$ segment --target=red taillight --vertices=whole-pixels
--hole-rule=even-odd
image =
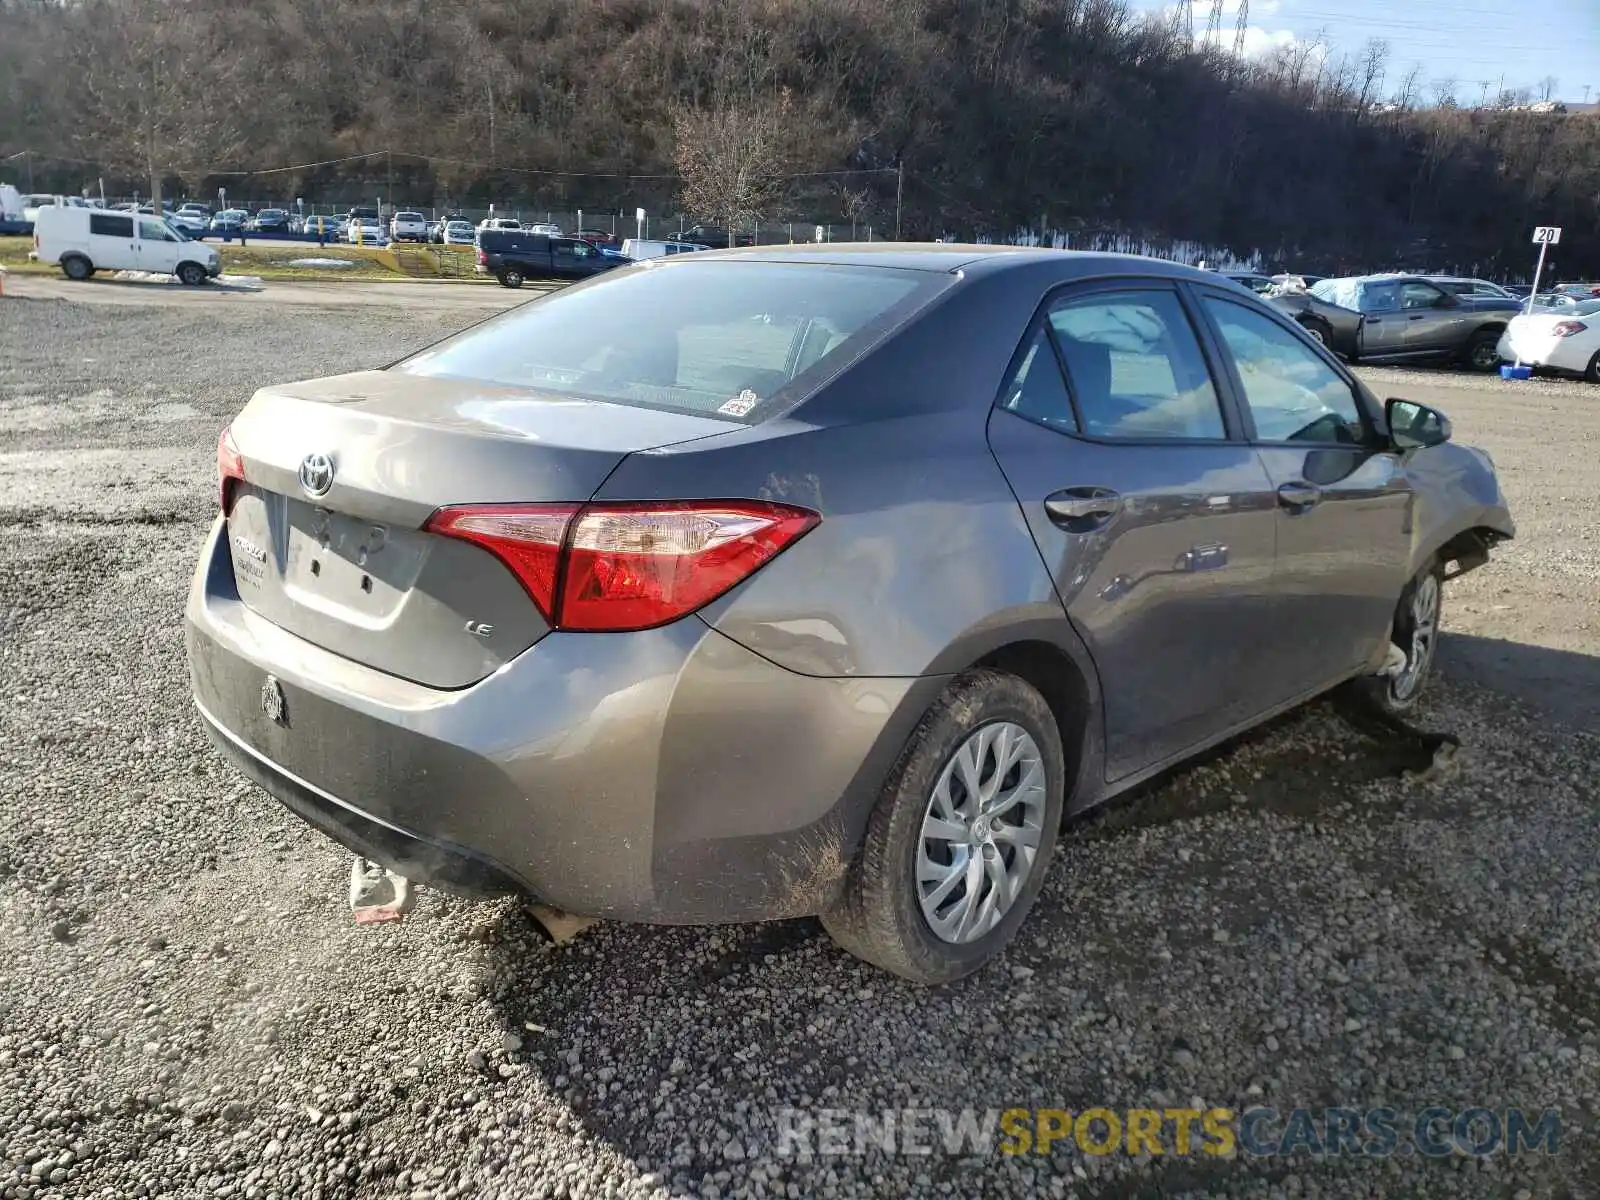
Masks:
[[[1587,331],[1588,327],[1584,322],[1573,320],[1563,320],[1553,326],[1551,331],[1554,336],[1559,337],[1573,336]]]
[[[487,255],[485,251],[480,248],[476,252],[476,260],[479,265],[487,265],[488,261]]]
[[[494,505],[453,507],[437,511],[427,524],[428,531],[472,541],[498,556],[516,575],[553,628],[576,631],[627,631],[658,627],[696,611],[756,571],[817,524],[821,517],[810,511],[767,502],[736,500],[572,505]]]
[[[226,428],[220,435],[217,450],[218,497],[220,507],[225,517],[230,512],[232,498],[232,481],[243,482],[245,478],[243,460],[231,436],[231,428]]]
[[[425,526],[429,532],[459,538],[478,544],[500,558],[516,575],[547,620],[554,625],[554,601],[562,548],[568,523],[579,508],[575,505],[513,505],[456,506],[436,511]]]

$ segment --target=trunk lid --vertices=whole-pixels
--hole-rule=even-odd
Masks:
[[[511,572],[491,553],[467,542],[426,532],[421,527],[437,508],[461,503],[588,501],[626,454],[727,431],[727,422],[456,380],[374,371],[261,389],[231,426],[247,481],[234,487],[227,539],[242,602],[265,619],[325,649],[391,674],[437,688],[467,687],[515,657],[549,631],[543,616]]]

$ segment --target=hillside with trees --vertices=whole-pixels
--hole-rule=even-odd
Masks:
[[[1457,107],[1416,78],[1390,79],[1381,43],[1343,57],[1296,45],[1252,64],[1193,47],[1161,19],[1137,15],[1114,0],[342,0],[0,0],[0,177],[32,189],[73,190],[104,176],[109,190],[234,196],[331,200],[387,193],[409,205],[511,203],[595,211],[688,211],[703,219],[862,220],[912,236],[1009,237],[1024,228],[1186,239],[1323,271],[1383,262],[1525,275],[1533,224],[1562,224],[1561,273],[1600,275],[1600,117]]]

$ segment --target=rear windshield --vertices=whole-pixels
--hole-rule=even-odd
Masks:
[[[696,260],[688,255],[674,263],[625,270],[519,307],[397,365],[398,370],[431,377],[458,378],[754,423],[779,410],[952,282],[950,276],[895,268]]]

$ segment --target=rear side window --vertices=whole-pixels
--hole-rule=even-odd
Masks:
[[[133,238],[133,219],[128,217],[96,213],[91,213],[90,218],[90,231],[91,235],[129,239]]]
[[[1056,354],[1046,330],[1041,328],[1032,340],[1002,394],[1001,407],[1047,427],[1065,431],[1076,431],[1078,427]]]
[[[899,269],[816,264],[696,262],[691,255],[673,264],[608,273],[595,283],[565,289],[515,309],[399,364],[397,370],[433,377],[460,378],[754,423],[799,397],[834,365],[954,282],[948,275]]]
[[[1226,434],[1216,391],[1195,334],[1175,293],[1155,290],[1095,294],[1063,302],[1049,313],[1049,321],[1067,369],[1084,434],[1104,438],[1224,439]]]

